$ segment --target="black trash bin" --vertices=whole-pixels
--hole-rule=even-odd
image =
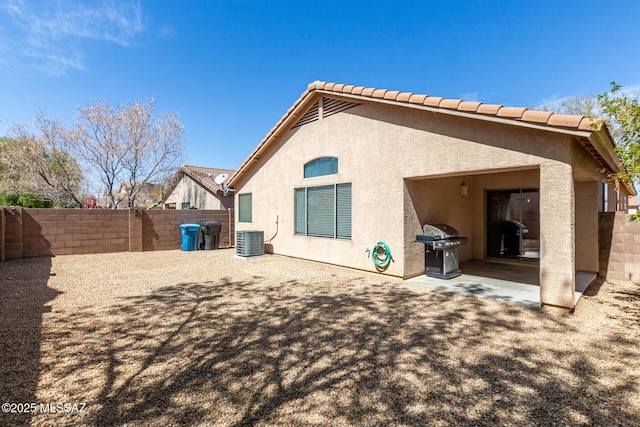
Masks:
[[[219,236],[221,229],[222,223],[215,221],[207,221],[201,223],[201,231],[203,236],[202,243],[202,249],[207,250],[219,249]]]

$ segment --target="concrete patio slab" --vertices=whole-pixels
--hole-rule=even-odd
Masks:
[[[532,307],[541,307],[538,268],[537,264],[520,264],[473,260],[461,264],[461,268],[464,273],[458,277],[447,280],[429,277],[425,275],[419,276],[406,280],[407,283],[429,286],[448,291],[474,295]],[[584,292],[596,277],[596,273],[582,272],[577,272],[576,277],[575,302],[576,304]]]

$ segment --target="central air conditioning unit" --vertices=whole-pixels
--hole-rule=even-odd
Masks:
[[[251,231],[245,230],[243,231],[236,231],[236,255],[246,257],[264,255],[264,231]]]

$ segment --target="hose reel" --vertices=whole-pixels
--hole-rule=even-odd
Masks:
[[[389,248],[385,243],[380,241],[373,248],[371,252],[371,257],[373,262],[375,266],[378,271],[382,271],[386,270],[389,266],[392,260],[392,256],[391,252]]]

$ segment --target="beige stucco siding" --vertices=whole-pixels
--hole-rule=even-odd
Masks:
[[[211,210],[227,209],[233,207],[233,198],[213,195],[190,177],[186,175],[184,175],[165,202],[165,204],[176,203],[176,208],[181,210],[181,203],[185,202],[189,202],[191,206],[198,209]]]
[[[576,270],[575,257],[575,193],[572,169],[569,164],[555,163],[546,163],[540,166],[540,222],[541,226],[540,241],[540,250],[542,255],[540,260],[541,302],[546,305],[553,305],[563,307],[573,307],[575,302],[575,274]]]
[[[579,181],[575,183],[576,204],[575,205],[575,227],[576,269],[582,271],[599,272],[599,254],[597,249],[599,244],[599,239],[598,214],[601,210],[602,198],[602,186],[600,182],[594,181]]]
[[[552,133],[410,109],[367,104],[306,125],[289,132],[258,160],[259,168],[252,168],[247,175],[240,177],[235,187],[236,193],[252,192],[253,196],[253,223],[238,223],[238,230],[249,229],[264,230],[266,239],[276,232],[275,217],[279,220],[277,236],[271,242],[276,253],[369,270],[375,270],[366,251],[378,241],[387,242],[395,259],[386,273],[401,276],[414,275],[422,263],[423,246],[412,242],[423,221],[431,218],[454,225],[472,239],[472,243],[461,251],[464,258],[482,256],[484,246],[481,228],[478,224],[483,215],[482,196],[485,187],[508,188],[513,185],[538,187],[537,174],[542,165],[571,168],[570,137]],[[352,182],[353,237],[350,241],[294,236],[294,187]],[[339,174],[303,179],[303,164],[322,156],[336,156],[339,160]],[[489,173],[526,170],[526,173],[517,172],[520,181],[490,184],[500,178]],[[458,188],[464,175],[473,176],[467,183],[470,193],[464,200],[460,198]],[[547,204],[548,215],[553,216],[560,207]],[[425,217],[424,206],[432,211],[431,217]]]

